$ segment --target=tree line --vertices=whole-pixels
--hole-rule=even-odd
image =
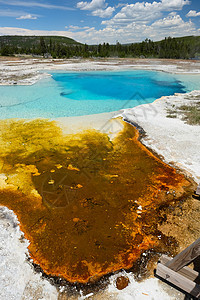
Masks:
[[[43,37],[40,37],[39,43],[35,44],[30,47],[24,46],[18,46],[1,43],[0,48],[0,53],[2,56],[6,56],[18,54],[23,54],[48,57],[59,58],[66,58],[81,57],[85,58],[96,57],[112,57],[127,58],[132,57],[153,58],[157,58],[188,59],[200,57],[200,41],[191,44],[191,39],[183,38],[173,38],[169,37],[159,42],[153,42],[152,40],[148,39],[140,43],[135,43],[124,45],[118,42],[114,45],[110,45],[109,43],[105,43],[97,45],[78,44],[76,45],[67,45],[60,42],[55,41],[50,38],[49,41],[45,41]]]

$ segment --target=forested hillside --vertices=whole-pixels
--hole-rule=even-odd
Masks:
[[[155,42],[149,39],[147,39],[140,43],[134,43],[125,45],[118,43],[114,45],[107,43],[96,45],[81,44],[72,39],[64,37],[52,36],[0,36],[0,54],[3,56],[20,54],[37,55],[47,57],[59,58],[82,57],[86,58],[93,57],[131,57],[162,58],[185,59],[200,59],[200,37],[191,36],[178,38],[174,38],[168,37],[161,41]]]
[[[58,36],[0,36],[0,51],[1,55],[25,54],[43,55],[46,53],[48,53],[55,57],[60,56],[64,56],[67,54],[66,51],[63,51],[64,49],[69,47],[73,47],[77,45],[81,45],[81,44],[70,38]]]

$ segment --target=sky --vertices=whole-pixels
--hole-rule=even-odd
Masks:
[[[131,43],[143,41],[147,38],[156,41],[169,36],[174,37],[193,35],[200,35],[200,0],[149,0],[145,1],[139,0],[93,0],[89,1],[67,0],[0,0],[0,35],[57,35],[69,37],[83,43],[91,44],[108,43],[115,44],[117,41],[121,43]]]

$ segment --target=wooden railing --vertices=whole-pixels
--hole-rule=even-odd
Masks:
[[[200,256],[200,238],[172,259],[164,255],[160,259],[158,263],[156,271],[156,275],[169,282],[181,289],[185,292],[189,294],[198,299],[200,299],[200,285],[196,282],[200,282],[200,268],[196,271],[186,266],[196,259],[196,258]]]

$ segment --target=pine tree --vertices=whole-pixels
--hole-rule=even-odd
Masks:
[[[47,51],[46,45],[43,37],[40,37],[40,50],[41,54],[43,54],[44,55]]]

